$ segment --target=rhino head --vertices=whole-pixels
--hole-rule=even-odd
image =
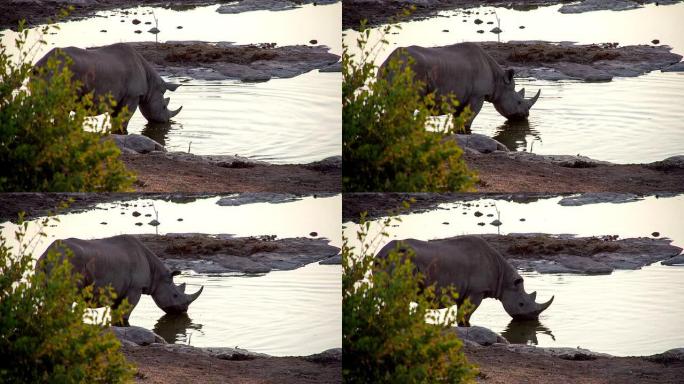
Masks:
[[[511,68],[504,72],[503,78],[497,86],[496,96],[492,101],[498,113],[510,120],[525,120],[529,115],[529,111],[539,98],[541,90],[538,91],[535,96],[530,99],[525,99],[525,90],[524,88],[519,91],[515,92],[514,72]]]
[[[178,114],[181,110],[182,106],[176,110],[172,111],[167,108],[171,98],[164,98],[164,94],[167,90],[174,91],[181,85],[164,82],[158,75],[155,80],[149,83],[147,93],[142,96],[139,105],[142,114],[149,122],[158,123],[168,123],[170,119]]]
[[[189,305],[199,297],[203,290],[203,287],[193,294],[185,294],[185,283],[176,286],[173,282],[173,276],[180,274],[180,271],[164,271],[162,274],[161,281],[157,283],[157,287],[152,295],[153,299],[158,307],[168,314],[179,314],[187,312]]]
[[[539,314],[548,308],[554,300],[554,297],[544,303],[540,304],[536,302],[536,291],[529,294],[525,292],[523,280],[519,275],[513,279],[512,283],[505,284],[502,288],[501,301],[507,313],[515,320],[533,320],[538,319]]]

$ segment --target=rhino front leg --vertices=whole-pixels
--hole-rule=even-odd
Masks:
[[[129,318],[133,310],[139,301],[142,293],[141,290],[132,290],[134,291],[129,291],[126,295],[122,297],[113,304],[113,309],[117,309],[123,301],[125,299],[127,299],[130,306],[129,310],[125,312],[122,316],[122,326],[129,326]]]
[[[466,121],[465,126],[467,132],[470,132],[470,130],[472,123],[475,118],[479,113],[482,107],[484,102],[484,97],[479,97],[481,98],[471,98],[469,101],[466,105],[470,107],[472,114],[471,118]]]
[[[479,294],[475,295],[471,295],[468,299],[472,307],[472,310],[464,315],[463,321],[458,321],[458,326],[466,327],[470,327],[470,323],[469,321],[471,316],[477,309],[481,303],[483,299],[483,294]],[[459,302],[459,306],[461,305]]]
[[[136,111],[138,107],[139,103],[139,98],[127,98],[121,101],[123,102],[117,104],[112,113],[112,116],[117,117],[123,111],[124,107],[127,107],[128,115],[126,119],[122,121],[122,126],[123,132],[113,132],[111,133],[127,134],[127,127],[131,117]]]

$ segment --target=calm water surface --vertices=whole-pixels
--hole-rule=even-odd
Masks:
[[[584,83],[573,81],[518,80],[518,87],[526,87],[528,94],[541,88],[542,92],[539,102],[532,108],[528,123],[507,124],[505,119],[497,113],[491,104],[486,103],[473,125],[473,132],[486,134],[500,140],[511,149],[528,151],[541,154],[582,154],[593,158],[620,163],[637,163],[661,160],[670,156],[683,154],[684,136],[684,108],[678,100],[684,92],[684,74],[656,72],[637,78],[616,78],[610,83]],[[622,45],[637,44],[648,44],[654,39],[671,46],[676,54],[684,54],[684,30],[681,21],[684,16],[684,3],[669,6],[650,5],[640,9],[618,12],[606,11],[567,15],[556,12],[560,5],[540,8],[529,11],[518,11],[501,8],[483,7],[474,10],[481,14],[468,16],[463,23],[464,15],[459,11],[442,12],[440,16],[425,20],[400,23],[402,29],[388,36],[390,45],[378,54],[376,62],[380,64],[395,47],[410,45],[439,46],[466,41],[489,41],[498,39],[496,35],[488,32],[496,23],[495,15],[486,13],[495,11],[501,21],[501,41],[525,40],[574,41],[582,44],[609,42],[618,42]],[[349,30],[345,32],[345,42],[353,47],[357,32]],[[474,25],[475,18],[481,18],[486,24]],[[478,29],[486,30],[484,34],[477,34]],[[375,28],[374,39],[380,36]]]
[[[182,105],[184,110],[167,126],[150,126],[138,110],[129,124],[129,133],[142,133],[162,142],[171,150],[191,151],[196,154],[237,154],[275,163],[305,163],[340,154],[341,142],[341,73],[320,73],[316,71],[291,79],[274,79],[264,83],[252,84],[230,81],[211,82],[195,80],[186,81],[175,93],[170,93],[172,110]],[[341,54],[341,3],[317,6],[310,5],[297,9],[277,12],[259,11],[236,14],[220,14],[215,11],[218,6],[201,7],[185,11],[143,7],[128,9],[139,14],[122,15],[119,11],[101,12],[97,16],[82,20],[59,23],[61,29],[54,35],[47,35],[48,46],[35,52],[35,61],[53,46],[72,46],[85,47],[132,41],[155,41],[155,36],[146,32],[154,25],[153,15],[146,13],[153,11],[159,22],[158,41],[186,40],[229,41],[239,44],[275,42],[279,45],[307,44],[313,39],[329,47],[333,53]],[[1,31],[4,35],[1,41],[4,46],[13,47],[15,34],[10,31]],[[153,23],[134,25],[130,22],[135,18]],[[137,29],[143,30],[143,34],[134,34]]]
[[[199,299],[193,303],[186,316],[169,316],[156,306],[150,296],[144,295],[131,316],[130,323],[154,330],[168,341],[199,346],[237,346],[253,351],[276,355],[306,355],[341,346],[341,269],[339,265],[321,265],[314,263],[293,271],[274,271],[267,274],[246,276],[237,274],[201,275],[188,271],[175,278],[175,284],[186,282],[189,292],[194,292],[202,284],[205,288]],[[217,198],[201,199],[191,203],[181,204],[156,200],[140,200],[129,202],[129,208],[117,203],[102,204],[85,212],[59,215],[60,222],[44,229],[49,237],[36,245],[34,255],[40,255],[55,238],[77,237],[82,239],[99,238],[125,233],[229,233],[238,236],[263,235],[276,235],[281,238],[290,237],[308,237],[310,232],[315,231],[322,237],[329,239],[332,245],[341,246],[341,234],[339,228],[339,213],[341,209],[341,196],[322,198],[307,197],[300,201],[277,204],[260,203],[231,207],[222,207],[215,204]],[[2,223],[2,235],[13,240],[16,226],[10,223]],[[136,226],[137,221],[146,223],[155,217],[155,208],[161,225],[156,228],[148,225]],[[32,221],[28,233],[35,233],[39,227]],[[135,209],[144,215],[136,218],[131,215]]]
[[[618,271],[602,276],[585,276],[566,274],[553,274],[523,273],[527,292],[538,291],[539,300],[544,301],[555,294],[555,300],[551,307],[541,315],[538,322],[513,323],[499,302],[493,299],[485,300],[472,317],[471,322],[501,333],[512,342],[535,344],[542,346],[580,347],[616,355],[649,355],[684,346],[684,304],[681,299],[684,294],[684,266],[665,266],[657,263],[635,271]],[[684,204],[684,194],[674,197],[662,198],[648,197],[642,201],[620,204],[598,204],[575,207],[564,207],[557,204],[559,198],[545,199],[527,204],[485,199],[473,203],[481,206],[468,208],[458,203],[440,205],[437,209],[428,212],[401,216],[402,222],[388,229],[390,237],[377,244],[378,249],[391,239],[415,238],[427,240],[467,234],[497,233],[570,233],[582,236],[617,234],[622,237],[648,237],[655,231],[673,240],[674,245],[684,247],[684,219],[681,215]],[[345,234],[352,239],[358,227],[352,223],[345,223]],[[483,227],[476,225],[482,221],[488,223],[498,216],[503,223],[499,228],[487,224]],[[472,215],[477,209],[486,215],[479,218]],[[375,221],[371,232],[376,234],[379,227]]]

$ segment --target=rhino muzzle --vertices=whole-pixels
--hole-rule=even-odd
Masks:
[[[539,315],[549,307],[552,303],[555,297],[556,296],[552,296],[552,298],[546,302],[540,304],[535,302],[536,296],[536,292],[532,292],[529,296],[532,301],[535,301],[534,305],[535,309],[533,311],[521,313],[509,313],[514,320],[534,320],[538,319]]]

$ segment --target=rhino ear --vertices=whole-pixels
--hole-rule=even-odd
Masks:
[[[172,270],[171,276],[173,277],[181,274],[182,273],[178,270],[174,270],[173,272]]]
[[[164,84],[165,84],[166,89],[167,89],[173,92],[174,91],[182,84],[177,84],[165,82]]]
[[[508,69],[505,71],[505,75],[504,80],[506,84],[510,84],[513,80],[514,74],[515,73],[513,69]]]

